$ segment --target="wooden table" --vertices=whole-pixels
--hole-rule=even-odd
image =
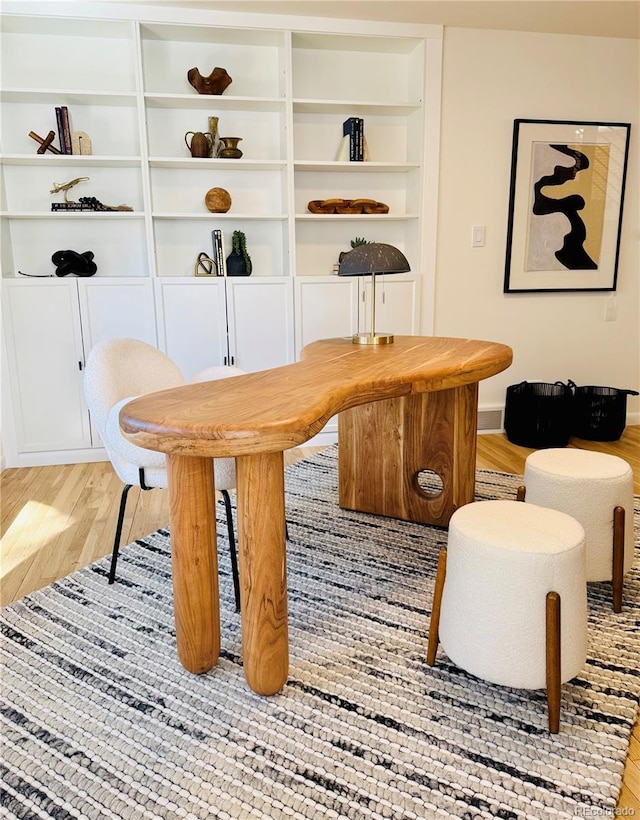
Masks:
[[[454,509],[474,499],[477,383],[510,366],[513,351],[503,344],[462,339],[397,336],[389,346],[354,345],[350,338],[323,340],[306,346],[299,363],[224,380],[188,385],[134,399],[120,411],[120,425],[127,438],[139,446],[167,453],[169,479],[173,586],[178,655],[186,670],[202,674],[216,665],[220,649],[215,503],[212,462],[213,457],[236,457],[243,661],[247,683],[256,693],[270,695],[280,691],[288,676],[288,634],[283,451],[306,442],[339,412],[339,505],[352,509],[446,526]],[[426,469],[439,474],[443,490],[435,496],[420,489],[416,473]]]

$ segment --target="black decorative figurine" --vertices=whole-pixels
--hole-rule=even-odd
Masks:
[[[94,275],[97,270],[97,265],[93,262],[94,256],[93,252],[89,251],[79,253],[72,250],[58,250],[52,256],[52,261],[56,267],[56,276],[61,277],[72,274],[82,277],[88,277]]]

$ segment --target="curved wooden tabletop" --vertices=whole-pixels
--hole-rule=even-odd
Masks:
[[[320,431],[331,417],[343,410],[377,400],[451,388],[479,381],[507,369],[513,359],[509,346],[493,342],[441,337],[396,336],[392,345],[354,345],[350,337],[317,341],[303,348],[300,362],[273,369],[217,381],[197,383],[151,394],[132,400],[120,412],[120,425],[127,438],[138,446],[173,454],[213,457],[236,456],[285,450],[302,444]]]

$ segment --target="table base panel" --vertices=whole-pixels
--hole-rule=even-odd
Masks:
[[[418,393],[359,406],[339,413],[339,503],[343,508],[446,527],[454,510],[474,499],[477,419],[477,383],[435,392]],[[423,470],[433,471],[442,481],[442,492],[427,493],[419,486],[418,475]]]

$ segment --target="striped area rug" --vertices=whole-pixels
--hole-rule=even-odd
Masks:
[[[337,504],[336,448],[330,448],[286,470],[291,664],[289,681],[278,696],[261,698],[246,688],[241,665],[239,616],[235,613],[222,506],[219,511],[219,551],[221,566],[222,656],[214,670],[198,678],[181,669],[174,647],[168,531],[162,530],[124,549],[116,585],[108,587],[106,558],[5,608],[2,619],[2,817],[110,820],[229,818],[330,818],[420,820],[427,818],[567,818],[613,815],[639,696],[640,559],[626,578],[625,608],[620,616],[611,612],[609,583],[589,586],[590,647],[584,673],[563,686],[560,735],[548,735],[545,692],[507,689],[482,682],[451,665],[441,649],[435,668],[426,666],[425,650],[437,553],[446,540],[445,530],[341,510]],[[518,478],[480,470],[477,498],[513,497]]]

